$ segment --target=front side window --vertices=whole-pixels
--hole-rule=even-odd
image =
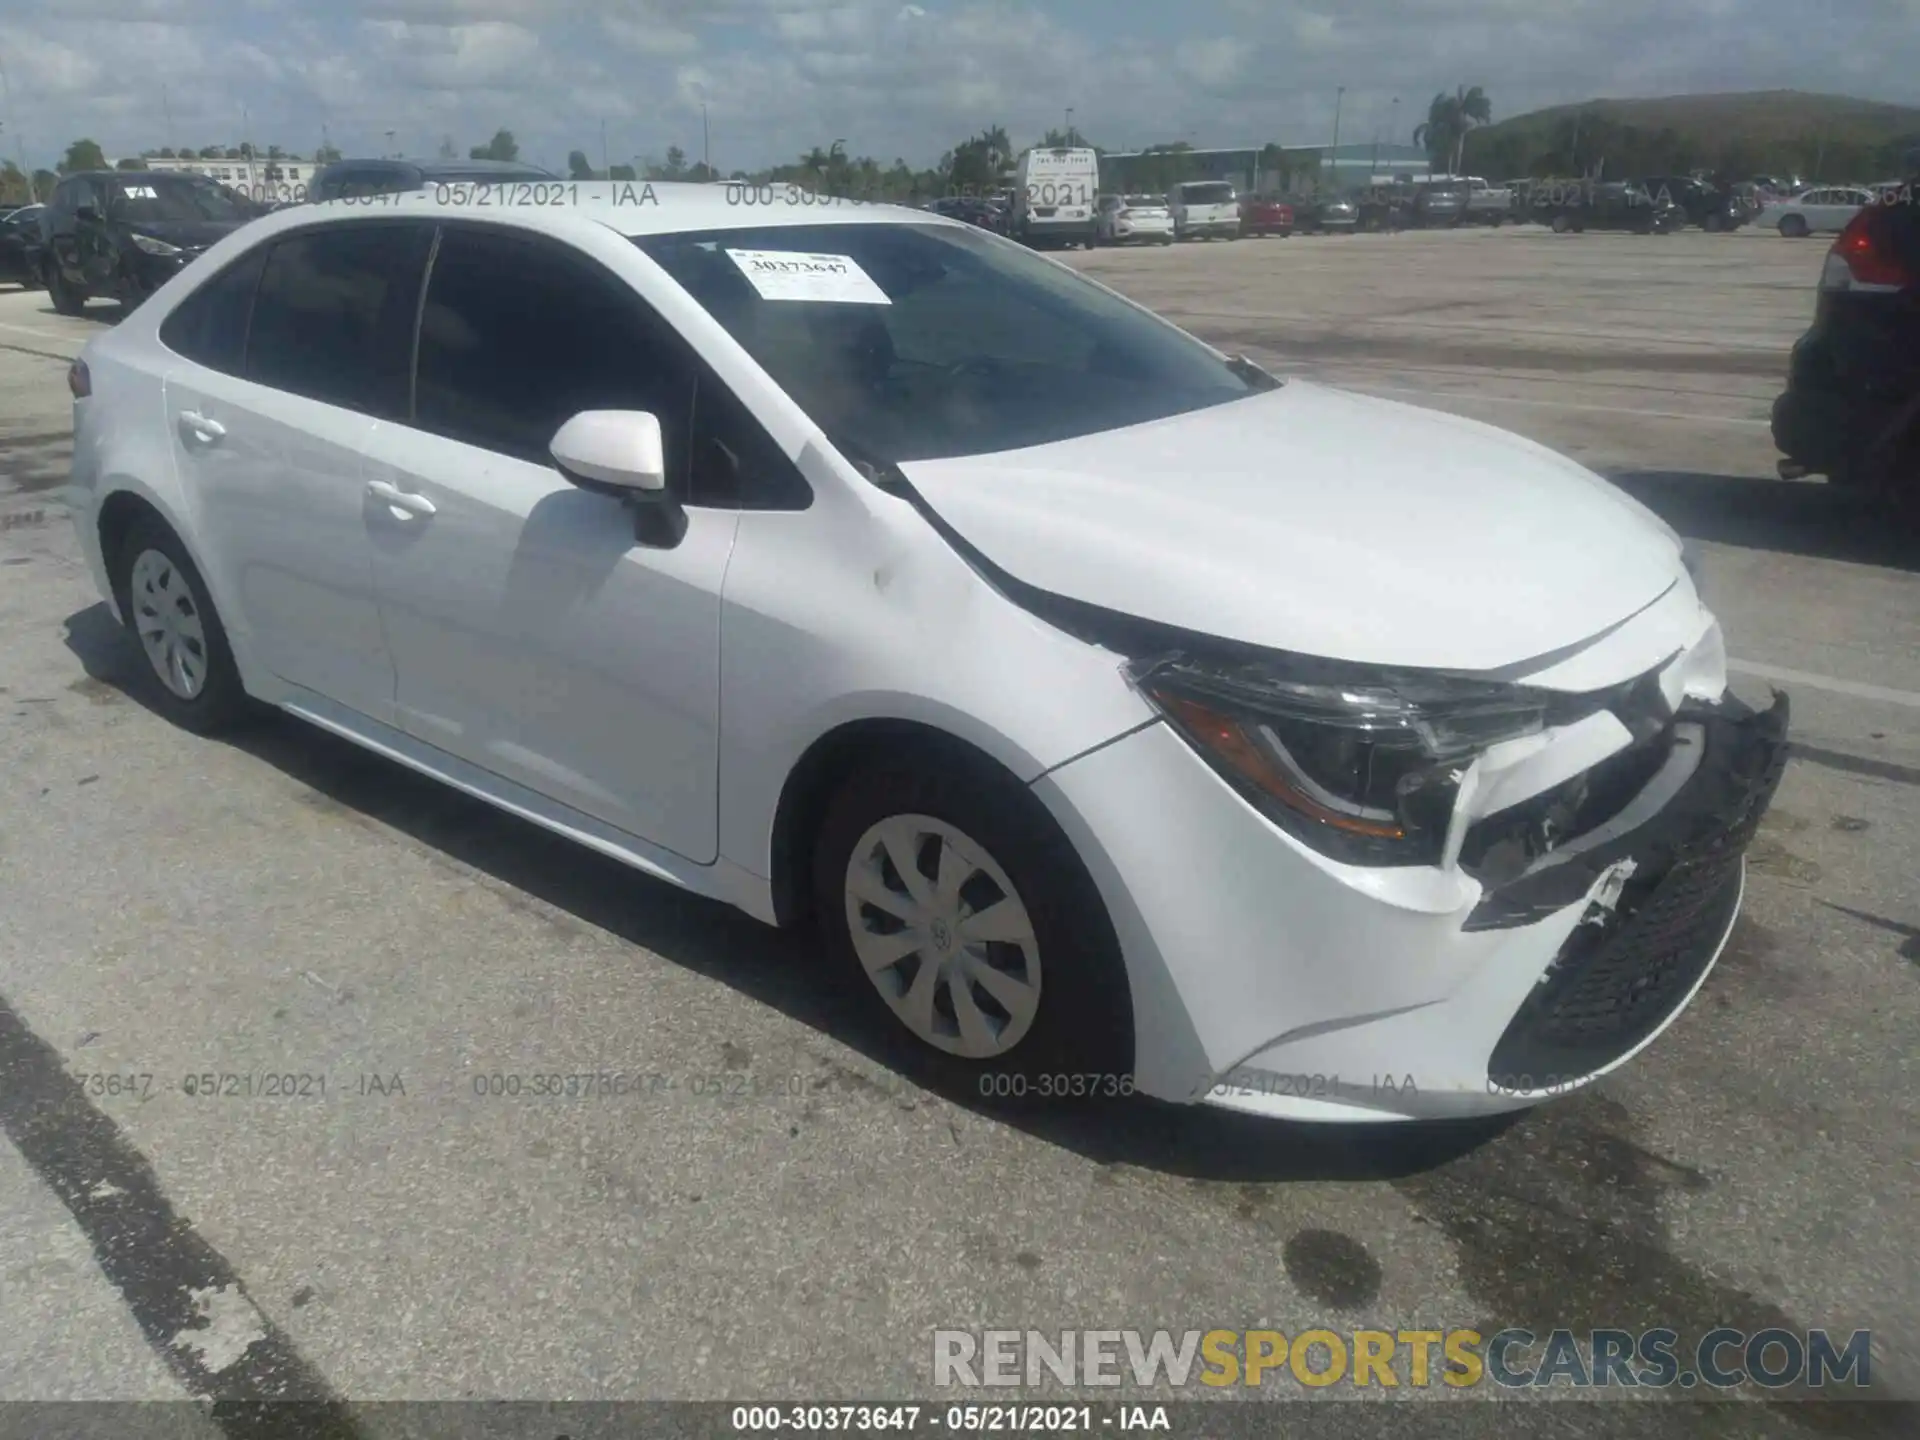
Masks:
[[[657,416],[666,446],[670,486],[684,496],[693,375],[683,346],[626,285],[584,258],[552,242],[468,226],[444,229],[421,312],[414,415],[419,428],[543,466],[553,464],[548,447],[560,426],[578,412],[595,409],[642,410]]]
[[[850,458],[888,463],[1010,450],[1145,422],[1240,399],[1272,384],[1067,269],[978,229],[936,225],[850,223],[774,227],[638,237],[635,242],[707,309]],[[768,254],[825,265],[839,298],[785,298],[801,291],[742,269]]]
[[[272,245],[255,298],[246,356],[246,378],[258,383],[366,413],[398,417],[405,414],[408,342],[432,227],[415,223],[328,226],[289,236]]]

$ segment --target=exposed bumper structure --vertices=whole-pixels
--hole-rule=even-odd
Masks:
[[[1761,713],[1726,695],[1715,702],[1682,698],[1666,724],[1604,761],[1473,820],[1447,868],[1362,868],[1333,863],[1280,831],[1238,796],[1163,724],[1150,727],[1063,767],[1036,785],[1079,846],[1113,913],[1137,1003],[1136,1085],[1145,1093],[1282,1118],[1351,1121],[1459,1117],[1524,1107],[1587,1084],[1641,1050],[1683,1010],[1717,959],[1741,904],[1745,850],[1770,802],[1786,761],[1787,698]],[[1585,823],[1562,839],[1551,830],[1573,814]],[[1579,806],[1561,803],[1578,785]]]

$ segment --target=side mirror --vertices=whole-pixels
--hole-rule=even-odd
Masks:
[[[549,445],[551,456],[565,477],[577,487],[622,500],[633,510],[636,541],[660,548],[674,548],[685,535],[688,521],[683,506],[667,491],[664,443],[658,418],[649,412],[604,410],[579,412],[562,425]]]

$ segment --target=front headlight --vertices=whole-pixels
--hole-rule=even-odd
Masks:
[[[1214,769],[1275,823],[1332,859],[1359,865],[1433,865],[1441,860],[1460,783],[1474,757],[1496,743],[1540,732],[1546,726],[1550,695],[1518,686],[1445,677],[1360,671],[1350,667],[1302,663],[1298,671],[1272,663],[1220,664],[1173,655],[1130,663],[1127,677]]]
[[[183,253],[180,247],[150,236],[136,233],[129,236],[137,248],[147,254],[162,257],[178,256]]]

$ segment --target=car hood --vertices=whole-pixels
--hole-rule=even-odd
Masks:
[[[183,248],[198,249],[208,247],[237,230],[246,222],[195,221],[191,222],[167,221],[144,222],[128,220],[120,222],[125,232],[143,234]]]
[[[1583,643],[1645,608],[1685,577],[1679,538],[1651,512],[1582,466],[1530,441],[1479,422],[1294,380],[1279,390],[1156,422],[1016,451],[902,464],[902,473],[941,520],[1001,571],[1037,589],[1203,634],[1304,654],[1394,666],[1479,671],[1507,669]]]

